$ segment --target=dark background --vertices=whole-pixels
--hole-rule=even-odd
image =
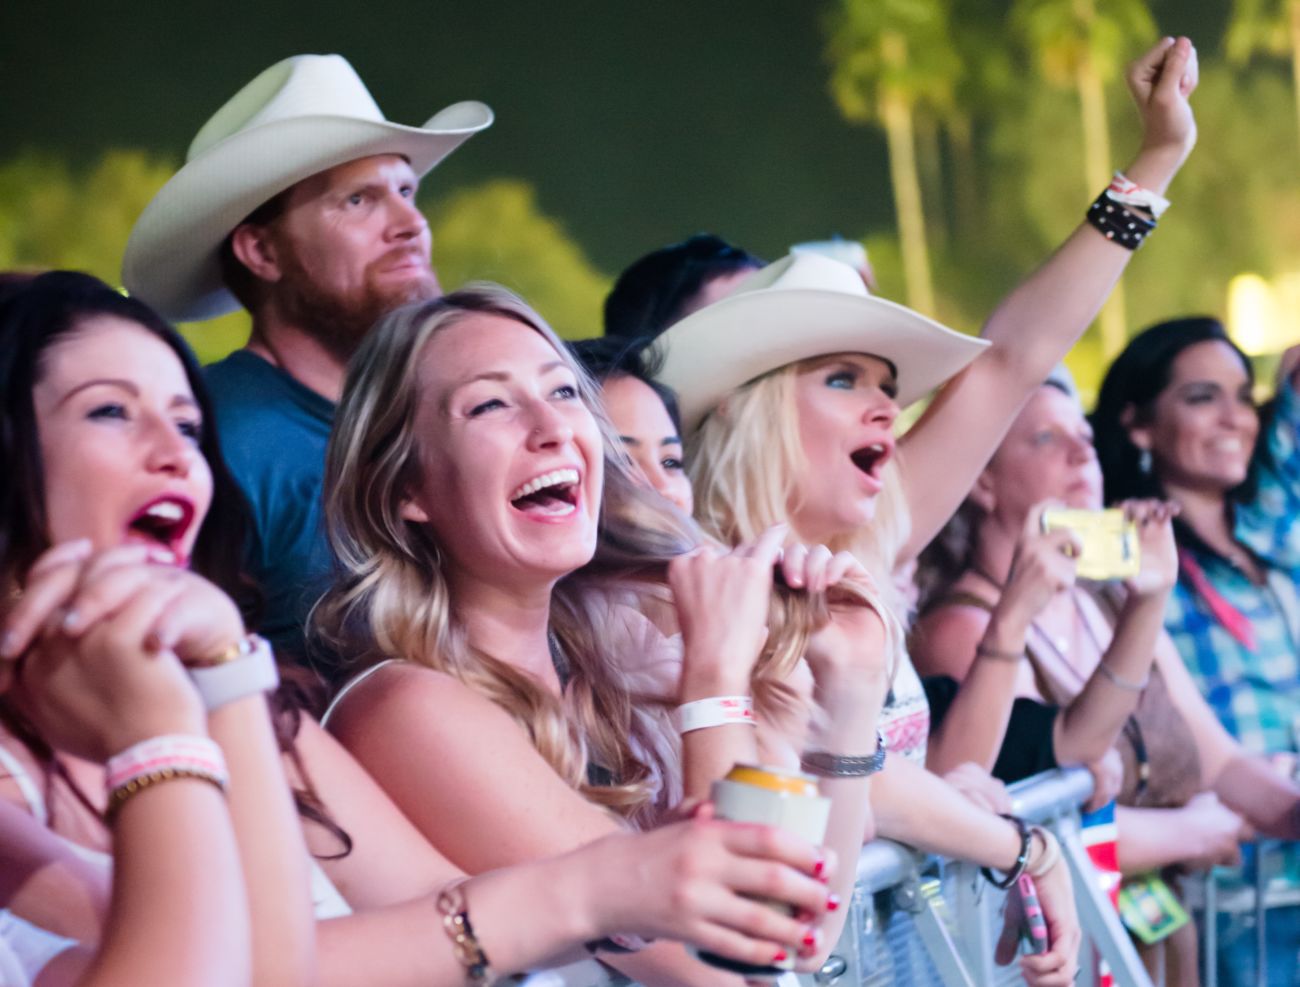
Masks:
[[[390,120],[418,125],[450,101],[478,98],[493,106],[498,121],[441,165],[428,182],[440,191],[499,176],[523,178],[536,186],[542,211],[558,217],[598,267],[613,274],[641,252],[699,229],[714,229],[758,252],[775,257],[792,241],[891,226],[893,217],[884,143],[879,130],[844,124],[827,92],[820,21],[826,6],[809,0],[602,2],[329,2],[287,5],[242,2],[70,3],[0,0],[0,156],[31,148],[53,152],[76,165],[107,147],[136,147],[180,158],[199,125],[241,85],[271,63],[294,53],[339,51],[352,61]],[[1159,0],[1150,4],[1163,32],[1191,34],[1203,49],[1218,45],[1228,13],[1227,0]],[[988,3],[988,17],[1001,20],[1006,4]]]

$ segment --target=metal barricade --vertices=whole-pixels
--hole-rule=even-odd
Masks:
[[[1219,987],[1219,919],[1224,916],[1249,917],[1249,925],[1254,932],[1253,981],[1259,987],[1267,987],[1272,973],[1289,973],[1294,976],[1297,959],[1293,959],[1288,970],[1271,971],[1267,945],[1268,913],[1274,909],[1300,907],[1300,888],[1295,887],[1293,880],[1270,880],[1269,861],[1275,859],[1284,863],[1288,844],[1275,840],[1262,840],[1253,847],[1254,864],[1241,870],[1214,869],[1199,878],[1186,882],[1186,905],[1197,917],[1204,968],[1203,987]],[[1300,943],[1296,943],[1296,953],[1300,959]]]
[[[973,864],[927,856],[885,839],[864,846],[857,863],[856,883],[842,935],[821,971],[797,978],[806,987],[998,987],[1023,983],[1016,964],[1000,968],[993,962],[1005,894],[990,886]],[[1078,807],[1091,793],[1092,779],[1088,771],[1079,768],[1047,773],[1011,787],[1015,812],[1027,820],[1044,825],[1056,834],[1071,873],[1084,940],[1079,983],[1095,987],[1093,949],[1108,963],[1118,987],[1154,987],[1112,905],[1100,887],[1081,838]],[[531,987],[607,987],[628,982],[591,961],[558,971],[546,971],[523,979]]]
[[[924,987],[986,987],[1022,983],[1017,966],[998,967],[993,960],[1005,895],[987,883],[973,864],[929,857],[890,841],[878,840],[864,847],[858,863],[857,884],[843,935],[821,972],[801,978],[807,985],[857,987],[914,984]],[[1152,987],[1140,961],[1111,904],[1099,887],[1081,839],[1077,807],[1091,793],[1092,777],[1081,768],[1038,776],[1012,788],[1015,813],[1055,831],[1071,872],[1087,956],[1094,945],[1123,987]],[[1091,963],[1085,963],[1080,983],[1094,981]]]

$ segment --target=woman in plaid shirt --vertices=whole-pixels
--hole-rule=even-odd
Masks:
[[[1174,524],[1179,547],[1179,577],[1167,607],[1166,627],[1199,688],[1226,728],[1247,750],[1270,757],[1281,772],[1295,776],[1300,725],[1300,529],[1291,522],[1300,514],[1300,347],[1285,354],[1276,399],[1262,417],[1253,400],[1254,376],[1250,362],[1214,318],[1185,318],[1155,325],[1134,338],[1107,372],[1093,418],[1107,501],[1160,495],[1180,502],[1183,511]],[[1269,912],[1270,983],[1299,983],[1300,907]],[[1280,854],[1284,885],[1300,888],[1300,851],[1292,843]],[[1251,937],[1243,935],[1242,959],[1250,964]]]

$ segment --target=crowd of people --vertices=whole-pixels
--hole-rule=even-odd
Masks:
[[[389,123],[341,56],[296,56],[265,70],[207,119],[178,171],[139,216],[122,262],[125,293],[76,271],[0,274],[0,616],[0,982],[27,985],[472,985],[589,954],[650,987],[740,983],[734,968],[816,971],[839,936],[861,846],[878,836],[977,865],[1001,889],[1034,879],[1049,944],[1017,959],[1027,984],[1062,987],[1087,963],[1070,876],[1053,833],[1014,817],[1005,784],[1057,766],[1086,765],[1096,781],[1089,808],[1116,801],[1119,865],[1125,875],[1175,874],[1236,862],[1257,836],[1284,840],[1283,877],[1299,888],[1300,540],[1289,523],[1300,503],[1300,359],[1285,358],[1270,406],[1257,409],[1252,365],[1213,319],[1179,319],[1141,332],[1109,369],[1090,420],[1060,365],[1168,204],[1163,195],[1195,143],[1196,52],[1187,38],[1165,38],[1129,68],[1141,149],[1058,248],[996,307],[977,337],[958,333],[869,291],[870,272],[808,250],[769,263],[710,234],[650,252],[624,270],[606,302],[604,336],[568,346],[522,298],[486,282],[442,293],[415,193],[426,172],[493,119],[482,103],[455,103],[418,128]],[[739,763],[813,775],[831,809],[821,845],[779,828],[718,818],[711,787]],[[1119,506],[1136,533],[1140,563],[1124,580],[1080,580],[1078,533],[1042,524],[1046,509]],[[1224,928],[1222,957],[1199,957],[1188,928],[1143,951],[1177,984],[1195,984],[1206,961],[1252,984],[1253,930]],[[253,320],[248,346],[202,369],[170,322],[208,319],[242,306]],[[1296,984],[1300,906],[1270,916],[1270,982]],[[1013,890],[998,961],[1016,962],[1021,922]],[[899,412],[927,397],[926,411],[899,436]]]

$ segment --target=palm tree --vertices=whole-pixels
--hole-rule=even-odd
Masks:
[[[916,113],[921,107],[940,108],[948,104],[960,65],[949,40],[947,4],[942,0],[838,0],[828,21],[827,57],[832,66],[830,87],[842,115],[851,122],[881,124],[886,136],[894,198],[909,305],[923,312],[934,313],[934,296],[927,243],[926,223],[916,153]]]
[[[1133,40],[1154,38],[1157,34],[1154,22],[1143,0],[1018,0],[1012,10],[1012,21],[1035,53],[1043,75],[1050,83],[1075,90],[1079,99],[1084,147],[1083,177],[1091,194],[1110,184],[1112,163],[1105,87],[1119,72]],[[1119,352],[1127,338],[1122,285],[1117,284],[1101,314],[1100,324],[1103,349],[1107,358]]]
[[[1290,58],[1296,113],[1300,124],[1300,0],[1234,0],[1232,14],[1226,35],[1225,44],[1229,60],[1238,65],[1244,65],[1257,53]]]

